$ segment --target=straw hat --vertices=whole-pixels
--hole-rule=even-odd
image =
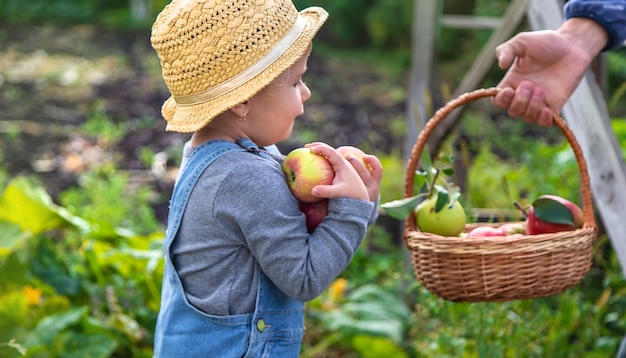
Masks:
[[[167,122],[166,130],[181,132],[194,132],[206,126],[215,116],[247,100],[271,82],[300,58],[310,45],[313,38],[329,15],[323,8],[311,7],[298,13],[291,0],[173,0],[158,16],[152,28],[151,42],[160,59],[163,77],[172,96],[166,100],[162,108],[162,113]]]

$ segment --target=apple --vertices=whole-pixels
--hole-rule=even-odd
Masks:
[[[525,223],[517,222],[515,223],[507,223],[499,226],[500,229],[505,232],[506,235],[523,234],[525,233],[526,227]]]
[[[552,200],[561,204],[567,207],[571,211],[573,218],[573,224],[575,228],[581,227],[583,223],[583,212],[581,208],[576,204],[564,198],[554,195],[540,195],[533,205],[537,208],[537,202],[540,200]]]
[[[473,229],[469,232],[467,236],[468,238],[483,237],[501,236],[505,236],[507,235],[505,231],[500,227],[484,226],[480,226]]]
[[[531,235],[574,230],[581,227],[583,223],[583,214],[581,208],[574,203],[564,198],[554,195],[540,195],[527,210],[527,215],[526,234]]]
[[[305,214],[306,220],[307,232],[312,233],[315,229],[322,221],[324,217],[328,215],[328,211],[329,199],[323,199],[313,203],[304,203],[300,202],[299,205],[300,210]]]
[[[419,204],[415,210],[415,216],[416,224],[421,231],[435,234],[443,236],[458,236],[464,230],[466,223],[466,219],[465,212],[461,204],[456,200],[451,207],[448,203],[438,212],[436,212],[437,195],[433,195]]]
[[[361,149],[351,146],[341,146],[335,149],[346,159],[348,155],[352,155],[360,160],[366,168],[370,171],[373,169],[371,167],[364,159],[366,155]]]
[[[318,185],[328,185],[332,184],[334,177],[334,171],[332,166],[324,156],[314,153],[308,148],[296,148],[289,153],[285,158],[282,165],[282,169],[291,192],[299,202],[306,203],[320,202],[320,198],[316,197],[311,194],[311,189]]]

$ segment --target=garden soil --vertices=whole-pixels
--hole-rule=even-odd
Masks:
[[[154,204],[158,216],[163,221],[182,145],[189,135],[166,132],[164,120],[160,117],[160,107],[169,94],[160,76],[158,59],[149,42],[149,31],[129,32],[111,31],[88,26],[66,28],[46,27],[17,28],[0,26],[0,160],[11,176],[32,175],[40,178],[54,199],[64,189],[77,185],[79,176],[102,164],[112,163],[120,170],[128,171],[137,183],[153,186],[163,200]],[[305,107],[306,114],[297,119],[293,136],[279,146],[286,152],[307,142],[321,140],[333,146],[352,145],[378,155],[402,152],[404,143],[405,84],[401,76],[393,76],[384,70],[349,58],[343,59],[325,57],[313,52],[305,79],[314,94]],[[154,154],[152,164],[145,161],[146,152]]]

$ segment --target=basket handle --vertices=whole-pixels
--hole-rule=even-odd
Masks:
[[[450,101],[438,110],[426,124],[420,133],[410,155],[407,166],[405,180],[405,199],[414,195],[414,175],[423,150],[429,137],[439,123],[445,119],[453,110],[470,102],[485,97],[495,96],[500,89],[493,87],[492,88],[480,89],[465,93]],[[580,146],[573,133],[566,123],[557,113],[553,112],[553,118],[554,122],[560,129],[571,146],[578,164],[581,180],[582,196],[583,226],[590,226],[595,227],[595,221],[592,204],[592,199],[590,187],[590,180],[587,165]],[[416,231],[416,226],[414,213],[411,213],[405,224],[406,231]]]

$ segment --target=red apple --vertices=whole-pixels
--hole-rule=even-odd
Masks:
[[[554,195],[540,195],[537,200],[542,200],[546,199],[555,201],[565,206],[572,212],[573,220],[573,224],[575,228],[581,227],[583,223],[583,212],[581,208],[576,204],[564,198]],[[534,206],[537,207],[537,201],[535,201]]]
[[[334,171],[332,166],[324,156],[314,153],[308,148],[298,148],[293,150],[286,156],[282,165],[282,170],[285,175],[287,183],[293,195],[302,203],[312,203],[320,200],[320,198],[316,197],[311,194],[311,189],[318,185],[331,185],[334,178]]]
[[[582,226],[583,220],[583,214],[581,208],[571,201],[555,195],[542,195],[536,199],[527,211],[527,217],[526,234],[531,235],[574,230]]]
[[[367,155],[361,149],[351,146],[342,146],[335,149],[346,159],[348,155],[352,155],[360,160],[366,168],[370,171],[372,170],[371,166],[363,159]]]
[[[328,216],[328,211],[329,199],[324,199],[318,202],[310,203],[300,203],[299,206],[301,211],[305,214],[306,220],[307,232],[312,233],[315,229],[322,221],[327,214]]]
[[[477,237],[485,237],[502,236],[506,236],[506,232],[499,227],[484,226],[480,226],[473,229],[469,232],[467,236],[468,238]]]

